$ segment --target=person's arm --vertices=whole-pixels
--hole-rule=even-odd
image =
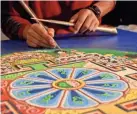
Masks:
[[[44,29],[38,24],[33,24],[26,19],[25,16],[28,15],[23,8],[19,2],[20,1],[2,1],[2,8],[1,13],[2,11],[1,22],[2,22],[1,24],[3,33],[9,37],[11,39],[22,39],[26,40],[27,44],[32,47],[55,47],[55,43],[52,37],[54,36],[54,30],[49,28],[47,31]],[[19,12],[20,10],[20,14]]]
[[[89,8],[82,9],[71,18],[70,21],[71,22],[75,23],[74,28],[74,33],[80,32],[83,33],[87,31],[95,31],[96,29],[99,25],[100,24],[99,19],[101,18],[113,9],[115,5],[115,1],[99,1],[97,2],[93,5],[98,6],[96,7],[100,10],[100,14],[98,18],[93,11],[94,10],[90,10],[93,8],[87,7]]]
[[[100,17],[102,17],[111,11],[115,6],[116,2],[114,1],[101,1],[94,4],[94,5],[98,7],[100,9],[101,13]]]
[[[22,18],[18,12],[14,9],[13,5],[15,5],[14,2],[6,1],[2,1],[1,4],[1,14],[2,12],[1,19],[1,24],[2,30],[5,34],[6,35],[11,39],[16,39],[20,38],[20,40],[23,36],[23,29],[27,26],[32,24],[27,20]]]

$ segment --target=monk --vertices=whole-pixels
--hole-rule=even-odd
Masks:
[[[11,39],[22,39],[26,40],[27,44],[32,47],[48,47],[53,48],[57,45],[56,44],[53,39],[55,34],[66,34],[72,32],[76,34],[77,33],[81,33],[95,31],[97,27],[101,24],[101,18],[112,10],[115,6],[115,1],[95,1],[89,0],[91,1],[25,1],[26,4],[31,8],[38,18],[43,19],[50,19],[66,21],[73,22],[74,24],[74,28],[70,27],[53,24],[44,23],[46,24],[44,25],[49,26],[47,30],[42,27],[33,20],[32,21],[31,17],[25,10],[19,2],[20,1],[2,1],[2,12],[1,21],[2,31]]]

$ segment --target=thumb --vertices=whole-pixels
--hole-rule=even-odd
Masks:
[[[71,18],[69,22],[73,22],[72,23],[76,22],[76,21],[78,17],[78,13],[73,16]]]
[[[54,37],[55,32],[53,28],[48,28],[48,30],[47,30],[50,36],[53,37]]]

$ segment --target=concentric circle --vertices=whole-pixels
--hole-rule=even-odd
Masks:
[[[109,72],[103,72],[95,69],[81,68],[52,68],[54,69],[50,69],[43,71],[38,71],[25,75],[21,78],[18,79],[14,81],[10,84],[11,89],[10,91],[10,95],[15,99],[24,101],[31,105],[44,108],[54,108],[75,109],[79,109],[93,107],[103,103],[109,103],[117,100],[121,98],[127,90],[128,88],[128,84],[117,75]]]
[[[85,83],[85,82],[81,80],[69,79],[61,79],[63,80],[58,80],[53,82],[52,85],[53,87],[57,89],[68,90],[76,90],[81,88],[84,87]]]

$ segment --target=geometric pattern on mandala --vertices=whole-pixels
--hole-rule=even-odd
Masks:
[[[47,107],[54,108],[60,108],[61,106],[65,109],[71,109],[75,107],[75,109],[84,108],[94,107],[100,104],[101,103],[109,103],[113,101],[117,100],[123,96],[125,91],[127,91],[129,87],[128,84],[117,75],[113,73],[100,71],[96,72],[97,70],[93,69],[81,68],[53,68],[47,70],[35,72],[27,74],[24,76],[15,80],[10,84],[11,90],[10,89],[10,94],[13,98],[23,100],[29,104],[35,106],[47,108]],[[118,89],[119,86],[121,86],[121,90]],[[54,78],[49,78],[51,76]],[[16,92],[16,94],[13,93]],[[63,97],[66,96],[68,97]]]
[[[4,114],[20,114],[20,113],[16,107],[14,106],[15,105],[8,101],[4,101],[2,102],[1,102],[0,106],[1,104],[1,113]]]
[[[128,101],[115,105],[118,107],[123,110],[127,112],[136,111],[137,113],[137,99],[135,99],[133,100]]]
[[[107,114],[102,111],[103,110],[98,109],[94,109],[96,110],[88,111],[80,114]]]
[[[124,75],[127,77],[137,81],[137,73],[133,73],[133,74]]]

